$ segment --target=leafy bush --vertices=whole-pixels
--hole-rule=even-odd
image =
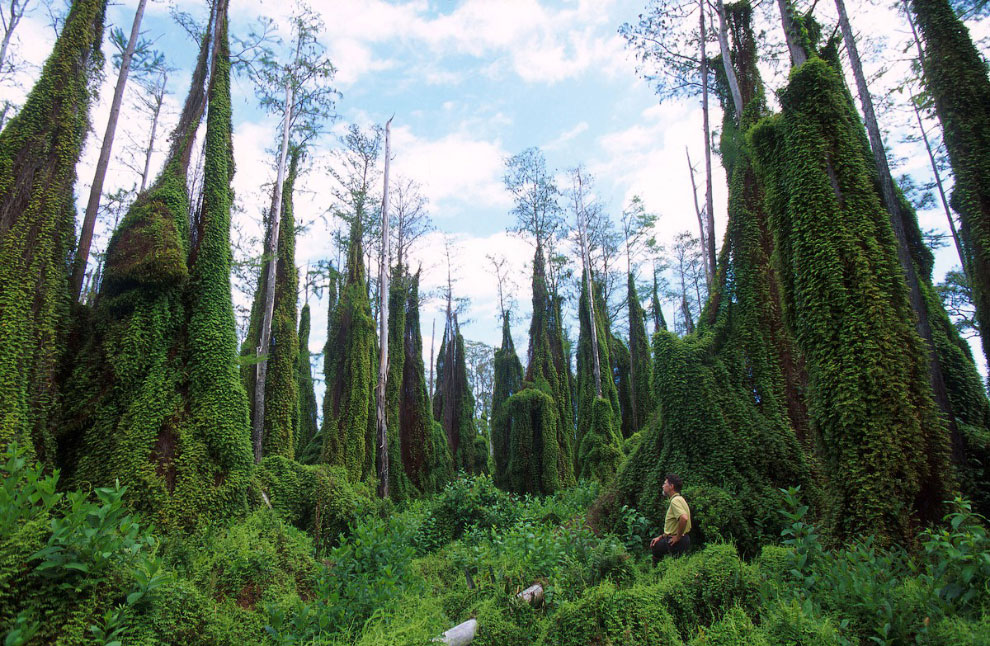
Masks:
[[[507,527],[518,518],[518,508],[513,502],[512,497],[495,486],[490,476],[482,475],[467,478],[463,475],[445,487],[443,491],[434,501],[429,512],[413,538],[414,543],[421,553],[433,551],[462,536],[469,527],[487,529]]]
[[[986,528],[987,519],[973,512],[970,501],[957,497],[953,502],[954,510],[945,517],[946,527],[926,530],[922,534],[923,543],[929,566],[927,578],[947,612],[979,609],[990,610],[990,539]]]
[[[638,585],[625,589],[618,589],[609,581],[584,591],[580,599],[562,604],[552,619],[546,623],[539,643],[549,646],[584,646],[588,644],[595,644],[619,646],[681,644],[681,638],[671,616],[665,608],[662,592],[655,586]]]
[[[736,646],[742,644],[749,646],[771,646],[767,637],[755,627],[749,615],[738,607],[733,607],[717,622],[708,628],[700,627],[699,634],[689,641],[689,646]]]

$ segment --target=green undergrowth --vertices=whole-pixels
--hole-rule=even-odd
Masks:
[[[394,508],[337,483],[327,493],[342,499],[338,535],[317,545],[311,533],[298,528],[304,495],[290,504],[286,492],[273,486],[277,479],[303,490],[313,467],[296,468],[284,457],[262,462],[255,487],[267,490],[272,506],[252,505],[253,511],[231,524],[205,524],[193,532],[161,535],[128,508],[125,486],[86,491],[59,491],[57,473],[49,475],[20,448],[13,447],[0,457],[0,635],[7,644],[191,644],[422,645],[469,618],[480,626],[472,646],[556,645],[771,644],[828,645],[869,644],[984,644],[990,627],[990,542],[985,519],[973,513],[967,500],[957,499],[943,525],[920,533],[915,552],[880,547],[866,538],[826,550],[797,488],[781,491],[783,533],[748,560],[733,543],[712,540],[695,546],[690,554],[653,565],[645,545],[659,530],[636,509],[623,507],[611,527],[591,529],[589,510],[600,494],[598,483],[584,482],[546,497],[516,496],[497,489],[489,476],[459,477],[437,495]],[[544,599],[533,606],[517,596],[534,582],[543,585]]]

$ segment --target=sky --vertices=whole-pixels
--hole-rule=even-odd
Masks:
[[[306,171],[297,184],[296,218],[311,225],[296,243],[296,262],[299,267],[337,257],[331,243],[329,152],[340,145],[336,138],[353,122],[365,128],[392,118],[392,177],[412,178],[422,184],[437,231],[423,240],[413,258],[422,265],[424,292],[446,282],[442,235],[449,234],[454,241],[454,293],[471,301],[461,320],[464,337],[498,346],[500,339],[496,280],[485,255],[504,254],[516,278],[513,335],[518,351],[525,353],[530,312],[530,243],[506,232],[513,223],[511,195],[503,187],[504,159],[534,145],[543,150],[550,168],[560,174],[581,163],[595,176],[597,197],[615,220],[634,195],[641,196],[648,211],[660,214],[655,237],[668,246],[679,231],[698,232],[685,149],[701,171],[704,147],[700,102],[696,97],[659,102],[651,87],[637,75],[635,59],[616,30],[624,22],[634,22],[645,0],[473,0],[453,1],[313,0],[327,27],[321,38],[337,70],[334,84],[341,94],[326,134],[314,143]],[[278,118],[259,109],[250,80],[239,76],[233,85],[236,227],[244,237],[259,236],[262,211],[269,200]],[[903,16],[884,6],[849,0],[850,15],[866,46],[881,55],[868,54],[868,74],[888,67],[893,71],[870,86],[874,94],[884,93],[903,76],[905,55],[899,46],[910,33]],[[141,29],[177,70],[171,75],[168,116],[159,132],[169,132],[186,92],[197,46],[170,20],[168,3],[151,0]],[[23,75],[0,89],[19,101],[55,39],[46,13],[40,6],[25,18],[11,48],[27,64]],[[131,186],[140,179],[124,163],[126,145],[146,142],[150,124],[128,108],[136,90],[130,85],[105,190]],[[84,208],[117,74],[108,66],[92,115],[93,131],[78,169],[77,204]],[[259,16],[272,17],[287,40],[292,2],[233,0],[230,12],[232,34],[245,34]],[[907,119],[892,108],[881,113],[894,156],[908,159],[897,173],[908,172],[927,182],[931,174],[923,148],[898,142]],[[713,157],[716,240],[720,246],[726,224],[726,180],[718,159]],[[312,352],[322,352],[326,332],[326,302],[310,294],[313,317]],[[437,320],[437,347],[443,326],[442,302],[433,299],[422,307],[424,352],[429,353],[431,324]],[[137,0],[128,0],[108,8],[108,23],[129,32]],[[784,85],[784,67],[767,61],[763,75],[771,91]],[[941,208],[919,213],[922,228],[948,229]],[[957,262],[950,247],[937,253],[936,281]],[[178,1],[178,8],[205,17],[205,2]],[[771,34],[779,33],[774,12],[761,18]],[[102,222],[95,245],[106,245],[108,224]],[[713,98],[712,125],[722,122]],[[154,157],[153,170],[161,167],[163,149]],[[672,303],[664,306],[668,321],[674,316]],[[985,25],[976,25],[977,36],[986,35]]]

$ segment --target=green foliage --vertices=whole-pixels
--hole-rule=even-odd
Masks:
[[[298,432],[300,396],[299,388],[300,360],[299,338],[296,327],[296,297],[298,285],[295,263],[295,225],[292,199],[301,150],[295,146],[291,152],[287,176],[283,184],[279,230],[275,254],[276,260],[274,295],[269,347],[264,350],[267,355],[267,369],[265,383],[262,455],[283,455],[291,459],[295,456]],[[260,271],[258,285],[252,305],[249,329],[241,350],[241,357],[249,359],[241,364],[241,377],[250,402],[252,427],[255,413],[253,409],[258,361],[257,353],[265,304],[270,258],[265,258]],[[270,238],[273,216],[269,213],[266,239]],[[305,371],[309,370],[307,349]],[[315,425],[315,399],[312,418]]]
[[[331,315],[330,329],[325,348],[325,377],[326,391],[323,408],[322,447],[321,461],[345,468],[351,480],[360,480],[375,477],[375,388],[377,368],[376,335],[369,302],[363,262],[361,217],[354,217],[352,223],[348,254],[347,276],[338,301]]]
[[[112,237],[107,253],[107,268],[90,324],[91,329],[67,388],[68,395],[61,449],[73,483],[109,486],[117,478],[128,487],[131,507],[148,514],[163,528],[193,527],[204,520],[232,517],[246,511],[246,493],[252,467],[247,400],[237,374],[235,325],[230,290],[230,179],[233,169],[230,141],[229,67],[225,23],[221,16],[213,77],[209,85],[210,105],[205,142],[204,193],[193,236],[188,227],[189,200],[186,190],[186,173],[194,135],[205,101],[202,85],[210,39],[205,36],[197,70],[165,169],[150,189],[139,197]],[[151,272],[134,268],[155,258],[161,248],[176,250],[171,269]]]
[[[557,402],[548,392],[549,388],[544,381],[534,386],[523,382],[523,389],[511,396],[496,413],[492,426],[503,426],[509,428],[508,447],[509,458],[504,477],[504,484],[508,490],[518,493],[551,493],[565,486],[566,482],[561,472],[559,430],[561,424]]]
[[[300,313],[298,331],[299,349],[296,364],[296,381],[298,393],[298,416],[295,455],[299,456],[309,445],[318,432],[317,413],[318,413],[310,360],[309,339],[311,324],[311,311],[308,303],[305,303]]]
[[[544,482],[528,486],[542,486],[543,493],[550,493],[558,488],[573,485],[575,481],[573,431],[574,410],[571,399],[570,355],[565,351],[559,297],[548,291],[545,264],[542,248],[538,243],[533,262],[533,314],[530,327],[528,355],[531,361],[526,369],[524,381],[547,393],[556,408],[556,421],[551,427],[552,415],[539,415],[541,426],[533,425],[533,420],[523,423],[532,433],[533,440],[523,440],[520,445],[514,438],[509,444],[528,446],[531,441],[540,447],[541,438],[556,438],[556,442],[543,443],[540,457],[543,461],[542,469]],[[523,462],[525,456],[510,447],[510,464]],[[513,436],[517,435],[515,428],[515,414],[509,413],[512,417]],[[533,406],[527,406],[523,413],[533,411]],[[551,457],[556,463],[555,469],[550,461]],[[515,488],[520,492],[529,490]],[[531,394],[528,401],[534,401]]]
[[[706,645],[719,646],[735,646],[739,644],[744,644],[752,646],[770,646],[772,642],[756,627],[748,614],[738,607],[733,607],[717,622],[708,628],[699,629],[699,634],[688,642],[689,646],[702,646]]]
[[[627,295],[629,306],[629,333],[630,371],[632,390],[634,394],[632,405],[634,412],[632,416],[632,425],[628,428],[623,423],[623,437],[627,438],[644,427],[655,408],[652,389],[652,362],[650,358],[650,345],[646,330],[646,313],[639,300],[633,275],[629,274],[628,278]]]
[[[413,541],[421,551],[433,551],[461,537],[469,527],[484,529],[505,527],[516,519],[510,495],[495,487],[490,476],[480,475],[473,477],[460,477],[448,484],[432,502],[427,515],[418,529]]]
[[[609,347],[611,336],[605,312],[605,304],[599,289],[595,287],[595,325],[597,332],[597,346],[600,371],[600,393],[596,388],[591,322],[591,310],[586,279],[581,284],[581,293],[579,313],[580,330],[577,354],[577,458],[574,469],[583,478],[607,482],[614,474],[621,459],[622,418],[615,381],[610,378],[611,366]]]
[[[357,518],[364,511],[372,506],[372,494],[363,485],[351,482],[342,468],[325,465],[303,465],[278,455],[264,458],[255,471],[255,479],[260,493],[267,495],[272,508],[281,519],[299,529],[309,533],[317,550],[336,543],[338,539]],[[262,503],[258,500],[256,506]]]
[[[475,402],[467,374],[463,337],[460,333],[456,313],[448,319],[438,356],[436,370],[437,377],[433,403],[433,415],[444,429],[452,457],[454,470],[474,474],[487,473],[487,442],[480,446],[477,440],[479,436],[474,417]]]
[[[586,644],[618,645],[675,644],[682,643],[673,619],[664,606],[662,594],[656,587],[639,585],[626,589],[617,589],[614,584],[607,582],[585,592],[578,601],[563,604],[556,614],[553,621],[547,623],[539,643],[560,646],[582,646]]]
[[[400,412],[402,403],[405,354],[406,301],[411,277],[404,274],[401,266],[396,266],[392,271],[392,277],[389,285],[388,322],[388,373],[386,385],[386,417],[389,451],[389,496],[391,500],[399,502],[415,496],[417,492],[408,476],[403,462],[402,447],[401,416]]]
[[[402,454],[402,465],[412,485],[423,494],[438,493],[453,478],[452,459],[445,432],[440,424],[434,421],[426,385],[419,312],[419,273],[412,279],[406,294],[402,369],[398,422],[399,443]]]
[[[508,416],[501,409],[504,403],[514,394],[522,388],[522,367],[515,350],[510,329],[510,315],[507,311],[503,320],[502,342],[494,357],[494,379],[492,401],[492,412],[491,433],[495,467],[493,476],[496,485],[502,488],[508,488],[507,471],[510,458],[510,445],[511,427]]]
[[[22,109],[0,133],[0,326],[4,337],[0,347],[0,446],[16,441],[49,464],[54,464],[56,448],[52,428],[58,397],[56,374],[65,349],[70,301],[67,263],[75,244],[73,191],[76,167],[88,128],[88,108],[103,59],[100,51],[106,0],[74,2],[53,50]]]
[[[944,518],[946,525],[938,529],[927,529],[922,534],[924,550],[931,567],[927,576],[937,596],[946,606],[948,615],[951,610],[990,609],[990,538],[987,527],[987,519],[972,512],[972,505],[967,500],[957,497],[953,502],[954,509]]]
[[[909,540],[914,535],[908,511],[916,508],[923,480],[925,507],[916,511],[929,520],[948,488],[947,437],[931,397],[923,345],[916,333],[887,212],[882,208],[862,148],[862,127],[851,106],[841,78],[830,65],[814,57],[792,73],[789,86],[781,95],[783,115],[763,122],[750,133],[767,186],[787,321],[807,362],[809,414],[821,437],[821,449],[831,481],[829,507],[835,535],[844,537],[874,532],[882,541]]]

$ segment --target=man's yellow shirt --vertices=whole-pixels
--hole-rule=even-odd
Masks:
[[[671,498],[665,518],[664,529],[665,534],[672,534],[676,533],[680,516],[686,514],[688,518],[684,531],[684,535],[690,532],[692,526],[690,509],[684,497],[679,492]]]

